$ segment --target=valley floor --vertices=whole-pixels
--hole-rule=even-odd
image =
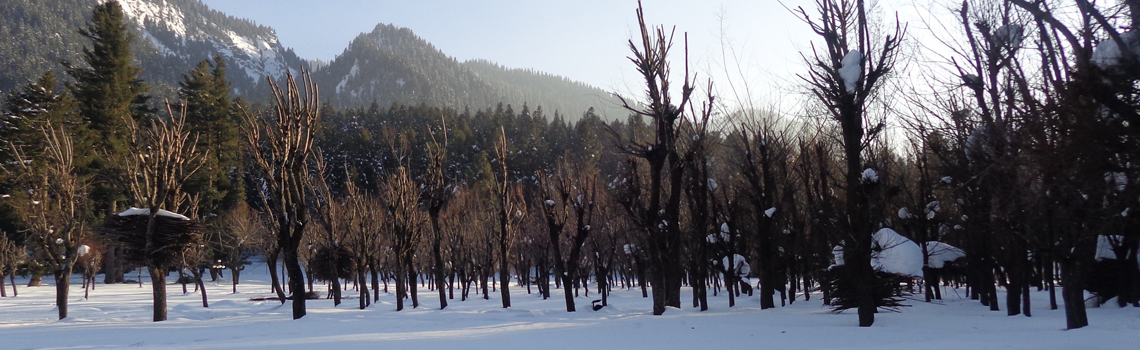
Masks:
[[[40,287],[19,287],[19,297],[0,298],[0,349],[268,349],[319,348],[342,349],[652,349],[972,349],[1136,349],[1140,343],[1140,308],[1107,306],[1089,309],[1091,326],[1066,332],[1063,310],[1048,310],[1047,293],[1033,293],[1033,317],[1007,316],[1004,311],[994,312],[976,302],[962,298],[963,290],[945,289],[944,300],[933,303],[910,299],[899,313],[878,313],[874,327],[859,329],[854,311],[834,314],[816,298],[769,310],[760,310],[757,297],[743,296],[732,309],[725,294],[710,298],[710,310],[702,313],[691,307],[691,294],[684,290],[684,308],[668,310],[664,316],[651,316],[651,301],[636,290],[614,290],[609,306],[595,312],[588,308],[596,293],[576,298],[580,312],[565,313],[561,290],[552,290],[552,298],[543,301],[537,293],[527,295],[525,287],[512,285],[513,308],[503,310],[497,292],[489,299],[452,300],[447,310],[438,310],[437,293],[420,288],[421,307],[395,313],[394,295],[382,293],[380,303],[359,311],[357,298],[348,299],[335,308],[331,300],[309,300],[307,317],[291,321],[291,308],[276,301],[249,301],[254,298],[271,296],[265,264],[247,266],[237,294],[231,294],[228,278],[206,283],[211,307],[202,309],[198,293],[181,294],[181,285],[169,284],[169,322],[151,323],[151,286],[134,284],[98,285],[86,301],[78,277],[73,281],[68,320],[57,321],[51,277]]]

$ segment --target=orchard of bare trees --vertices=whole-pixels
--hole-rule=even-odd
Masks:
[[[789,9],[816,38],[803,53],[797,110],[766,109],[724,102],[719,87],[688,64],[687,36],[671,27],[651,24],[653,8],[636,10],[640,34],[629,41],[630,59],[644,88],[640,96],[620,96],[629,117],[606,121],[591,108],[570,124],[565,111],[546,111],[540,106],[434,106],[398,103],[359,109],[331,107],[306,70],[293,71],[282,82],[268,80],[273,100],[251,103],[232,96],[222,59],[205,60],[185,75],[176,100],[155,109],[128,48],[132,35],[116,2],[99,5],[82,33],[91,40],[82,62],[69,63],[63,85],[51,73],[8,95],[2,121],[5,219],[16,229],[0,237],[0,292],[17,297],[14,275],[30,275],[33,286],[49,274],[56,279],[59,318],[67,318],[68,278],[78,271],[93,288],[96,272],[108,283],[124,282],[127,270],[145,267],[152,279],[155,321],[166,320],[166,275],[174,270],[209,306],[204,281],[229,273],[235,294],[242,269],[255,255],[266,260],[276,301],[291,301],[293,319],[305,316],[307,303],[326,298],[338,305],[353,293],[361,310],[390,297],[398,310],[497,297],[506,309],[519,294],[564,300],[567,312],[581,311],[581,297],[597,298],[603,308],[612,289],[640,289],[656,316],[684,306],[708,310],[710,295],[727,294],[730,307],[739,295],[758,293],[761,310],[819,297],[837,310],[857,309],[860,326],[872,326],[877,310],[896,308],[906,293],[921,293],[926,302],[941,298],[942,286],[958,288],[989,310],[1030,317],[1035,309],[1064,307],[1068,329],[1089,325],[1085,296],[1140,308],[1140,213],[1130,213],[1140,194],[1140,137],[1140,97],[1136,88],[1140,73],[1140,1],[967,0],[935,13],[944,31],[922,34],[884,8],[856,0],[816,0],[815,6]],[[1048,290],[1050,305],[1031,305],[1029,294]]]

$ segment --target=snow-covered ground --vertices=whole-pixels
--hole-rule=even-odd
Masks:
[[[219,349],[223,348],[260,349],[328,348],[333,349],[543,349],[891,349],[1136,349],[1140,341],[1140,308],[1107,306],[1088,310],[1092,326],[1066,332],[1063,310],[1048,310],[1047,293],[1033,293],[1033,317],[1006,316],[1004,311],[994,313],[976,302],[962,299],[963,290],[945,289],[943,302],[930,303],[914,300],[899,313],[880,313],[873,328],[858,328],[855,313],[832,314],[817,298],[770,310],[760,310],[757,297],[743,297],[730,309],[725,294],[710,299],[710,310],[702,313],[690,307],[691,295],[685,290],[683,310],[668,310],[664,316],[650,315],[651,302],[637,290],[614,290],[610,306],[594,312],[588,306],[597,294],[577,298],[580,312],[565,313],[560,289],[547,301],[517,285],[512,290],[513,309],[502,309],[496,292],[490,300],[451,301],[447,310],[439,311],[435,293],[421,288],[421,308],[395,312],[393,295],[381,295],[381,302],[365,310],[357,310],[357,299],[348,299],[337,308],[328,300],[310,300],[308,317],[291,321],[290,307],[274,301],[250,301],[250,297],[270,297],[265,264],[256,264],[244,271],[238,294],[231,294],[228,278],[207,284],[211,307],[202,309],[199,294],[181,294],[181,285],[170,284],[169,322],[150,323],[150,287],[136,284],[97,285],[89,300],[84,300],[78,277],[73,282],[69,319],[57,322],[50,276],[43,287],[21,287],[17,298],[0,298],[0,349],[105,349],[134,348]]]

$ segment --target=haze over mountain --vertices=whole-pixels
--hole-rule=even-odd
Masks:
[[[153,86],[155,96],[171,96],[178,80],[200,60],[220,55],[228,62],[228,77],[238,94],[248,99],[258,100],[267,96],[266,76],[281,80],[287,70],[311,68],[322,92],[322,98],[339,107],[361,107],[375,102],[384,107],[394,102],[478,109],[500,104],[542,106],[551,115],[557,110],[571,121],[593,106],[602,117],[613,118],[625,116],[614,99],[605,91],[565,78],[528,70],[516,70],[479,60],[460,62],[440,51],[408,29],[380,24],[370,33],[362,33],[335,59],[327,63],[302,59],[278,39],[274,29],[212,10],[198,0],[119,0],[135,31],[134,51],[139,64],[144,70],[141,77]],[[63,77],[60,61],[79,62],[82,49],[89,42],[76,31],[86,24],[91,10],[101,0],[9,0],[0,10],[0,35],[11,39],[0,42],[0,91],[8,91],[50,69]]]

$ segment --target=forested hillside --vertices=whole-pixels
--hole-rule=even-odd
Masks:
[[[576,116],[593,106],[610,119],[624,117],[613,98],[606,92],[568,79],[531,71],[512,70],[484,62],[461,63],[439,51],[407,29],[381,24],[372,33],[363,33],[348,45],[344,53],[330,63],[311,68],[319,72],[316,77],[326,93],[325,98],[340,107],[363,107],[375,102],[385,105],[396,102],[458,108],[486,108],[498,103],[545,105],[548,110]],[[299,57],[278,39],[273,29],[210,9],[197,0],[120,0],[137,40],[132,41],[133,51],[144,72],[139,76],[155,88],[153,94],[171,98],[182,73],[192,68],[198,61],[222,55],[230,71],[229,79],[236,94],[249,100],[265,100],[270,94],[265,78],[281,79],[287,69],[297,72],[301,68],[310,68],[309,61]],[[0,91],[9,91],[49,70],[63,76],[61,61],[78,62],[84,38],[77,33],[77,26],[90,18],[89,11],[99,0],[50,0],[46,1],[12,0],[0,7],[0,34],[9,39],[0,43]]]
[[[385,106],[395,102],[459,108],[483,109],[502,103],[520,106],[525,103],[534,106],[542,105],[552,116],[554,111],[571,116],[568,120],[576,120],[579,114],[592,107],[609,119],[624,118],[625,114],[611,95],[599,89],[561,77],[528,70],[511,70],[486,61],[472,61],[461,63],[440,51],[408,29],[380,24],[372,32],[359,34],[342,54],[314,74],[316,80],[333,104],[340,107],[363,107],[375,102]]]
[[[234,73],[229,77],[236,92],[256,99],[269,96],[264,81],[266,75],[280,80],[287,68],[296,70],[307,65],[290,50],[281,45],[272,29],[211,10],[197,0],[126,0],[121,3],[137,39],[131,43],[143,73],[140,77],[156,87],[158,94],[169,97],[182,73],[192,68],[198,61],[221,55]],[[79,25],[90,19],[90,8],[101,2],[96,0],[53,0],[45,1],[13,0],[0,7],[0,33],[11,39],[0,42],[0,61],[5,69],[0,75],[0,91],[11,91],[17,86],[49,70],[62,73],[61,61],[78,62],[85,41],[77,32]]]

